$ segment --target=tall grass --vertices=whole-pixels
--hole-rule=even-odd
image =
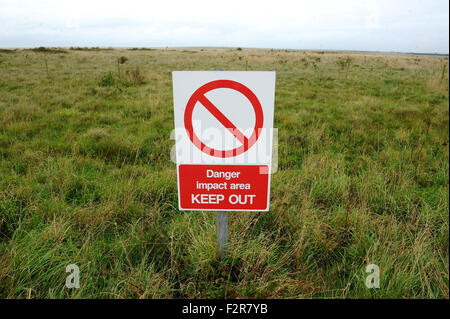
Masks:
[[[0,296],[6,298],[321,298],[449,298],[449,114],[447,58],[329,52],[233,49],[165,50],[103,50],[99,48],[72,48],[61,57],[46,50],[0,52]],[[229,254],[221,262],[216,255],[215,214],[208,212],[180,213],[177,208],[176,166],[168,160],[173,141],[169,139],[173,124],[171,70],[208,70],[213,68],[232,70],[276,70],[277,74],[275,125],[279,130],[279,170],[272,178],[270,211],[266,213],[230,213]],[[373,263],[379,266],[381,274],[379,290],[365,287],[366,266]],[[80,289],[66,289],[67,264],[77,264],[81,270]],[[44,54],[51,69],[51,79],[41,70]],[[127,56],[124,70],[116,56]]]

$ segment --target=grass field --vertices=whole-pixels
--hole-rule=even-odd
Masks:
[[[31,50],[0,50],[0,298],[405,298],[449,298],[449,86],[447,57],[332,52],[230,49],[41,49]],[[177,206],[176,169],[170,158],[173,113],[171,71],[176,70],[209,70],[213,68],[232,70],[275,70],[277,74],[274,126],[279,129],[279,170],[272,176],[270,213],[230,213],[230,250],[225,260],[219,261],[216,255],[216,235],[215,214],[211,212],[178,212]],[[368,289],[365,284],[367,264],[377,264],[380,269],[380,289]],[[80,269],[80,289],[65,288],[67,264],[77,264]]]

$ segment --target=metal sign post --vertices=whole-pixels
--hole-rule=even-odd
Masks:
[[[224,211],[224,212],[220,211],[216,213],[217,217],[217,226],[218,248],[218,255],[221,260],[226,254],[226,252],[228,244],[228,212]]]
[[[218,243],[217,247],[218,251],[218,257],[221,259],[225,256],[228,244],[228,212],[220,212],[220,211],[216,213],[217,225],[217,233]],[[213,71],[224,71],[224,69],[220,68],[214,68]]]

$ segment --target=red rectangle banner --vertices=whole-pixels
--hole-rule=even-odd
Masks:
[[[216,210],[266,210],[268,206],[268,197],[269,169],[267,165],[200,165],[180,164],[179,172],[180,209],[189,210]]]

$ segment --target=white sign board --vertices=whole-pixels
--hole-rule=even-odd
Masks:
[[[272,155],[275,79],[275,72],[207,71],[174,71],[173,78],[176,152],[179,201],[179,210],[247,211],[267,211],[269,207],[270,178]]]

